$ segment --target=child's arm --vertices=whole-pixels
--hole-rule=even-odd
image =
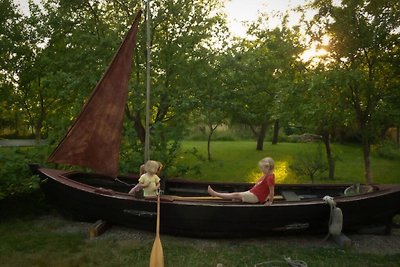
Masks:
[[[161,180],[158,176],[157,174],[156,176],[156,189],[159,189],[160,187],[160,182]]]
[[[150,184],[150,182],[149,181],[145,182],[143,181],[141,182],[140,183],[143,188],[144,188],[149,186]]]
[[[144,175],[143,175],[138,179],[140,180],[138,180],[142,188],[148,187],[150,183],[149,179],[146,179]]]
[[[270,205],[273,203],[274,195],[274,186],[269,186],[270,193],[269,194],[266,199],[266,201],[265,205],[269,206]]]

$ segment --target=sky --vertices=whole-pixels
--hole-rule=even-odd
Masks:
[[[276,12],[284,12],[292,8],[305,4],[308,0],[233,0],[227,1],[225,9],[228,17],[228,21],[229,27],[234,35],[237,36],[244,37],[246,34],[246,28],[243,24],[243,22],[250,21],[254,21],[258,18],[260,13],[267,13],[272,14]],[[271,21],[275,26],[280,23],[272,18]]]
[[[226,6],[225,10],[227,14],[229,27],[233,35],[243,37],[246,35],[246,29],[244,25],[243,27],[243,22],[248,21],[255,21],[258,17],[260,13],[271,13],[278,11],[285,11],[291,8],[304,4],[308,0],[227,0]],[[22,10],[26,13],[28,12],[28,0],[13,0],[20,5]],[[277,21],[272,20],[272,22],[278,24]],[[40,0],[34,0],[37,4]]]

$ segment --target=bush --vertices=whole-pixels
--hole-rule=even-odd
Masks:
[[[398,145],[393,141],[386,141],[378,145],[376,149],[377,155],[383,158],[392,160],[399,159],[400,159],[400,149]]]
[[[288,140],[292,141],[290,142],[299,143],[297,142],[303,143],[314,142],[318,142],[322,140],[322,137],[319,135],[307,133],[303,133],[305,134],[297,135],[292,135],[288,136]]]
[[[36,147],[34,148],[1,148],[0,161],[0,200],[13,195],[23,193],[29,193],[39,188],[39,181],[37,177],[33,176],[28,166],[29,163],[37,162],[42,164],[44,151],[43,147]]]
[[[324,160],[322,154],[322,149],[319,145],[316,152],[311,151],[305,152],[298,154],[294,157],[294,161],[289,166],[290,169],[294,171],[296,175],[301,176],[308,176],[313,184],[315,180],[315,177],[321,175],[328,170],[328,165]]]

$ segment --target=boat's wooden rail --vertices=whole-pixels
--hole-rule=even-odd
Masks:
[[[162,200],[171,201],[171,202],[176,201],[199,201],[199,202],[204,201],[211,202],[209,201],[228,202],[234,202],[231,200],[227,199],[223,199],[219,197],[209,196],[186,196],[166,195],[162,195],[161,198]],[[277,200],[284,200],[283,196],[279,195],[275,195],[277,196],[274,196],[274,201]]]

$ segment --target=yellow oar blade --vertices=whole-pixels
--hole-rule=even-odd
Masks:
[[[154,242],[153,245],[150,258],[150,267],[164,267],[164,261],[163,250],[161,242],[159,235],[160,223],[160,195],[158,191],[157,204],[157,211],[156,232],[156,237]]]
[[[157,236],[153,244],[153,245],[150,258],[150,267],[164,267],[164,261],[163,250],[160,238]]]

